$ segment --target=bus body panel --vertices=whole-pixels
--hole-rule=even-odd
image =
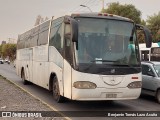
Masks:
[[[37,46],[33,48],[33,83],[34,83],[41,86],[45,88],[48,88],[48,85],[47,87],[49,76],[48,74],[49,70],[48,72],[49,67],[48,56],[48,45],[40,45],[42,46]]]
[[[141,88],[138,88],[130,89],[126,86],[132,82],[136,81],[140,81],[142,80],[141,75],[141,73],[136,74],[124,75],[100,75],[84,73],[76,71],[72,69],[72,84],[73,86],[74,82],[81,81],[88,81],[93,83],[96,84],[97,87],[94,89],[78,89],[74,87],[72,87],[72,99],[75,100],[113,100],[130,99],[135,99],[139,97],[141,90]],[[105,95],[110,93],[118,94],[116,98],[106,98]],[[108,83],[112,83],[111,82],[114,78],[115,82],[115,83],[109,85]],[[138,77],[138,79],[132,79],[132,77]],[[119,78],[119,77],[124,78],[121,80],[115,78]]]
[[[63,79],[63,65],[64,67],[63,63],[63,59],[62,55],[58,52],[56,48],[52,46],[49,46],[49,64],[50,62],[49,67],[49,71],[48,73],[49,77],[52,73],[56,74],[57,79],[59,84],[60,93],[63,97],[63,84],[64,86]]]
[[[64,86],[64,96],[71,99],[72,95],[71,96],[72,92],[71,94],[72,88],[72,79],[71,74],[72,76],[72,70],[70,65],[64,58],[64,65],[63,72],[64,70],[63,74],[64,78],[63,76]]]
[[[55,73],[58,81],[60,93],[60,95],[64,96],[63,95],[63,84],[64,86],[63,80],[63,76],[62,78],[63,74],[63,69],[53,62],[50,62],[49,66],[49,70],[48,75],[52,75],[50,74]],[[49,79],[51,78],[48,78],[47,80],[49,85]],[[53,78],[52,77],[52,79],[53,79]],[[52,85],[51,84],[51,86],[52,86]],[[48,89],[49,89],[49,88],[48,87]]]
[[[62,55],[58,52],[56,48],[52,46],[49,46],[49,62],[53,62],[54,63],[62,69],[63,67],[63,59]]]
[[[33,80],[32,75],[32,63],[33,65],[32,61],[33,57],[32,58],[33,53],[32,48],[25,48],[27,49],[22,49],[18,51],[17,50],[17,54],[18,58],[17,56],[17,62],[16,67],[17,65],[16,69],[17,67],[17,73],[20,77],[21,76],[22,68],[24,69],[26,81],[27,80],[32,82],[32,78]]]
[[[18,75],[21,76],[22,68],[24,71],[26,81],[27,80],[33,82],[33,83],[49,90],[52,85],[52,80],[56,75],[58,82],[60,95],[73,100],[117,100],[134,99],[138,98],[141,92],[141,87],[130,89],[126,86],[134,81],[138,81],[141,86],[141,70],[137,71],[135,66],[132,67],[128,62],[124,63],[124,59],[118,59],[116,54],[120,52],[113,49],[121,48],[119,46],[117,47],[113,45],[108,46],[107,44],[103,44],[107,39],[106,43],[114,40],[116,44],[121,38],[125,44],[121,45],[123,51],[121,58],[130,54],[128,53],[124,55],[125,51],[130,50],[135,56],[129,55],[132,57],[137,58],[137,63],[138,63],[139,57],[134,57],[139,55],[135,48],[131,49],[128,49],[128,44],[131,45],[137,42],[134,32],[132,37],[125,28],[121,33],[121,27],[114,26],[119,22],[131,32],[133,32],[133,28],[135,27],[135,23],[129,19],[112,15],[100,15],[96,13],[90,14],[80,14],[68,16],[61,17],[57,19],[52,19],[51,21],[47,21],[43,23],[20,35],[19,34],[17,45],[17,53],[16,70]],[[80,66],[78,57],[82,51],[78,52],[81,48],[94,48],[93,50],[89,49],[91,53],[97,51],[94,51],[96,46],[100,45],[99,46],[104,50],[107,48],[111,48],[107,50],[114,54],[121,64],[120,65],[128,65],[127,68],[136,70],[131,74],[126,72],[122,76],[121,73],[117,73],[121,75],[112,75],[112,73],[108,75],[102,75],[97,72],[92,73],[91,71],[83,71]],[[87,81],[97,86],[91,89],[81,89],[75,88],[75,82]],[[95,61],[108,60],[114,63],[115,61],[111,61],[112,56],[106,56],[104,60],[102,56],[99,56],[98,51],[97,54],[93,54]],[[97,27],[93,24],[89,27],[88,23],[86,29],[86,18],[89,23],[93,22],[97,22]],[[92,45],[92,42],[97,41],[97,40],[102,41],[103,47],[99,44]],[[107,28],[103,25],[107,23],[101,19],[109,20]],[[100,63],[102,68],[107,66],[103,66],[103,61],[94,63]],[[102,20],[103,24],[99,25],[100,22],[97,20]],[[84,44],[78,44],[78,40],[82,42]],[[108,64],[111,70],[112,68],[112,64]],[[94,30],[99,27],[101,31]],[[133,41],[129,40],[134,37]],[[122,70],[124,67],[119,66]],[[85,19],[79,19],[84,17]],[[91,45],[90,47],[85,45]],[[136,78],[138,79],[133,79],[133,77]],[[140,68],[140,64],[135,64],[139,65]],[[111,22],[113,25],[112,27]],[[113,50],[112,52],[111,47]]]
[[[88,90],[82,89],[77,89],[73,88],[72,91],[73,91],[72,96],[72,100],[85,101],[92,100],[90,101],[101,100],[123,100],[136,99],[140,96],[141,90],[141,88],[135,89],[129,90],[131,89],[126,88],[112,89],[101,88],[91,89],[86,89]],[[117,96],[118,97],[112,98],[106,96],[110,95],[113,94],[117,94]]]
[[[48,72],[49,74],[49,66],[50,66],[49,62],[35,62],[34,60],[33,65],[33,83],[34,83],[44,88],[48,89],[49,76]]]

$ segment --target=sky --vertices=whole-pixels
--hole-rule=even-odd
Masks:
[[[89,12],[89,9],[79,6],[82,4],[88,6],[93,12],[97,12],[101,11],[102,7],[102,0],[0,0],[0,45],[2,40],[8,41],[9,38],[17,39],[19,34],[23,33],[28,30],[34,27],[35,22],[38,15],[42,15],[40,16],[45,17],[51,18],[53,16],[57,17],[65,15],[70,13],[85,12]],[[118,2],[121,4],[132,4],[138,9],[142,12],[142,19],[146,20],[148,16],[152,16],[155,12],[157,14],[160,10],[160,0],[104,0],[104,8],[107,8],[108,5],[113,2]]]

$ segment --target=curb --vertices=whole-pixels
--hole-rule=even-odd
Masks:
[[[63,115],[61,116],[67,119],[68,120],[72,120],[68,117],[64,117],[67,115],[65,115],[57,110],[57,109],[53,107],[47,103],[42,100],[38,97],[34,95],[30,92],[26,90],[17,84],[13,82],[7,78],[0,74],[0,76],[2,76],[4,80],[5,80],[13,84],[17,87],[23,91],[27,93],[37,100],[38,100],[48,107],[52,110],[55,111],[61,115]]]

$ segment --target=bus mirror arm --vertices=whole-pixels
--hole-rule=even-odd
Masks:
[[[146,48],[150,48],[152,45],[152,38],[151,31],[145,26],[141,26],[143,25],[136,24],[136,29],[139,30],[143,30],[145,36]]]
[[[78,44],[78,22],[74,19],[71,18],[70,20],[71,26],[71,36],[72,42],[77,42]]]

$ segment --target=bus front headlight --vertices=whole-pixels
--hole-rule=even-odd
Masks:
[[[95,89],[97,87],[96,84],[88,81],[78,81],[73,83],[73,87],[80,89]]]
[[[127,87],[131,89],[134,88],[141,88],[142,86],[142,82],[140,81],[136,81],[134,82],[133,82],[129,84],[128,85]]]

